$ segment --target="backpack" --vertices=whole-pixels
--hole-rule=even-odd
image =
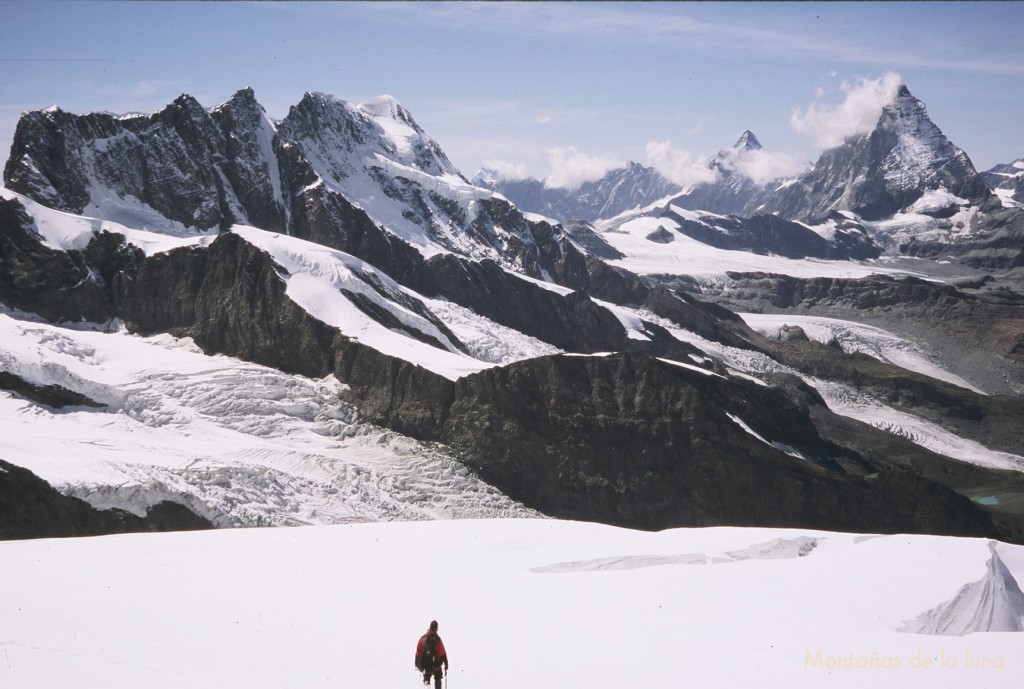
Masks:
[[[418,668],[422,671],[432,670],[435,665],[439,637],[437,634],[428,632],[423,638],[423,643],[418,654],[416,664]]]

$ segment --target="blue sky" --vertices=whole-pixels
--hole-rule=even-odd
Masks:
[[[209,108],[226,100],[237,90],[249,85],[272,117],[279,118],[308,91],[324,91],[355,102],[386,93],[399,99],[463,172],[471,176],[484,162],[541,178],[563,171],[581,174],[620,161],[692,163],[732,144],[746,128],[755,132],[766,148],[789,160],[814,160],[823,146],[820,130],[865,88],[899,76],[927,106],[933,121],[983,169],[1024,156],[1024,3],[369,3],[216,3],[0,2],[0,144],[5,158],[20,113],[56,104],[69,111],[155,112],[185,91]]]

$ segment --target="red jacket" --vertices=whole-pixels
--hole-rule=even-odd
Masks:
[[[447,670],[448,666],[448,661],[446,651],[443,642],[437,634],[428,630],[427,633],[421,636],[417,644],[414,661],[417,668],[423,671],[440,668],[442,664]],[[435,656],[434,668],[419,668],[419,657],[425,643],[428,634],[434,634],[437,638],[437,646]]]

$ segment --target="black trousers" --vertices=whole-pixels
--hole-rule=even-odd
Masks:
[[[433,674],[435,689],[442,689],[442,667],[438,666],[431,670],[423,671],[423,678],[424,684],[429,684],[431,676]]]

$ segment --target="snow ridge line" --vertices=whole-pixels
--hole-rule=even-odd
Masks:
[[[900,627],[900,631],[919,634],[950,636],[962,636],[978,632],[1024,632],[1024,595],[1012,573],[1000,556],[995,541],[989,541],[990,556],[985,574],[981,579],[964,585],[953,598],[923,613],[913,620],[907,621]]]

